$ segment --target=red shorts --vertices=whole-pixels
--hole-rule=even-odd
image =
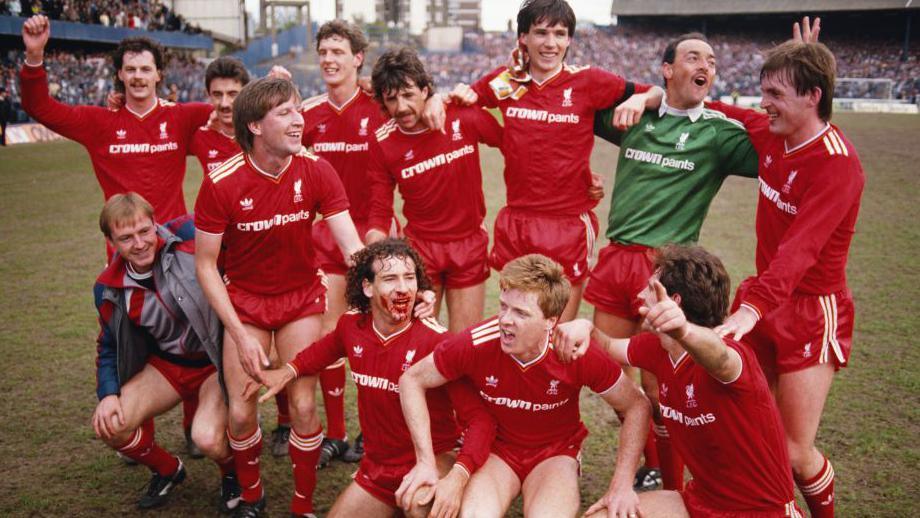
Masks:
[[[312,225],[312,237],[315,256],[315,266],[327,274],[344,275],[347,271],[348,267],[342,254],[325,220],[321,220]],[[368,229],[367,222],[354,221],[359,236],[362,241]],[[401,230],[398,221],[394,216],[389,237],[398,237]]]
[[[683,491],[679,492],[689,515],[693,518],[804,518],[804,515],[797,505],[794,500],[787,503],[780,509],[770,510],[732,511],[722,509],[717,505],[711,505],[705,502],[705,499],[694,490],[694,484],[692,479]]]
[[[365,457],[361,460],[358,471],[354,474],[354,481],[363,489],[379,500],[392,507],[399,508],[394,494],[401,484],[403,478],[414,466],[413,464],[403,465],[380,465],[376,464]]]
[[[513,445],[496,440],[493,444],[491,452],[505,462],[514,472],[522,484],[535,467],[547,459],[558,456],[565,456],[574,458],[578,462],[579,475],[581,467],[581,446],[589,431],[582,425],[579,431],[571,437],[548,445],[530,448]]]
[[[487,232],[483,228],[460,240],[448,241],[436,241],[420,239],[407,235],[411,244],[419,253],[424,263],[426,273],[434,284],[441,285],[448,289],[458,289],[477,285],[486,281],[490,274],[488,258],[488,246],[489,238]]]
[[[189,367],[176,364],[159,357],[152,354],[148,356],[148,364],[162,374],[183,400],[197,399],[199,394],[200,387],[206,379],[216,372],[216,368],[213,364],[209,364],[202,367]]]
[[[491,266],[500,271],[506,263],[521,256],[532,253],[542,254],[561,264],[564,268],[566,276],[574,285],[579,283],[589,274],[589,259],[592,255],[598,230],[597,218],[593,212],[587,212],[577,216],[566,216],[524,211],[505,207],[499,211],[494,228],[494,243],[489,259]]]
[[[836,293],[825,295],[794,294],[785,302],[762,318],[748,334],[744,336],[742,341],[750,345],[757,355],[763,369],[768,376],[798,371],[820,364],[832,363],[837,371],[847,365],[851,350],[854,321],[854,306],[851,293],[847,288]],[[757,278],[751,277],[742,282],[737,291],[731,312],[738,308],[744,295]]]
[[[637,296],[646,287],[653,270],[654,249],[641,245],[629,245],[612,242],[600,251],[597,264],[592,270],[584,294],[584,299],[594,305],[598,310],[637,322],[640,320],[639,309],[643,303]]]
[[[313,283],[302,288],[275,295],[266,295],[253,293],[236,288],[232,284],[227,286],[228,293],[233,306],[242,322],[253,325],[263,330],[274,331],[289,323],[311,315],[324,313],[326,309],[326,303],[324,279],[321,274],[315,278]]]

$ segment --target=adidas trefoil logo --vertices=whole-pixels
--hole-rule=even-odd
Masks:
[[[498,382],[498,378],[494,376],[490,375],[485,378],[486,386],[491,387],[497,387]]]
[[[363,354],[363,347],[359,345],[355,345],[353,348],[353,353],[356,358],[361,358]]]
[[[218,153],[218,151],[214,149],[212,149],[208,151],[208,158],[210,158],[212,159],[217,157]]]
[[[126,130],[122,129],[120,129],[116,131],[116,135],[117,139],[122,140],[126,138]]]
[[[248,211],[253,209],[253,199],[251,198],[245,198],[241,200],[240,199],[240,204],[243,211]]]
[[[333,389],[326,392],[331,396],[336,397],[340,396],[344,393],[344,389],[340,387],[337,387]]]

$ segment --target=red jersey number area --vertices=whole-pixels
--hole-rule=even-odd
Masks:
[[[504,122],[502,150],[505,157],[505,180],[507,187],[507,203],[509,207],[573,216],[588,211],[598,203],[587,195],[590,184],[590,157],[594,141],[593,128],[595,111],[608,107],[621,100],[626,92],[627,84],[622,77],[594,68],[564,65],[561,71],[541,84],[534,81],[527,83],[523,95],[515,95],[507,77],[507,67],[497,68],[473,85],[481,105],[500,108]],[[645,91],[648,87],[637,85],[636,91]]]
[[[348,210],[348,204],[344,191],[336,173],[326,161],[304,151],[294,157],[277,179],[262,172],[243,154],[233,157],[205,178],[195,208],[195,225],[198,230],[212,234],[223,234],[225,270],[229,283],[248,292],[266,295],[280,294],[312,284],[316,278],[312,240],[312,223],[317,214],[327,218]]]
[[[566,365],[559,361],[548,342],[539,357],[525,364],[503,351],[498,339],[499,327],[497,317],[469,329],[441,343],[434,352],[434,360],[440,374],[452,380],[464,377],[472,381],[497,423],[497,441],[522,448],[533,448],[556,443],[586,431],[580,418],[579,395],[583,385],[600,394],[611,389],[620,379],[621,371],[618,365],[592,344],[584,357]]]
[[[722,383],[711,376],[686,354],[674,362],[653,333],[643,333],[631,339],[628,348],[629,364],[651,372],[658,378],[660,407],[663,419],[674,446],[685,461],[694,479],[686,490],[693,493],[709,507],[729,511],[776,511],[778,516],[783,516],[785,505],[793,500],[793,486],[784,433],[777,408],[755,355],[747,346],[725,339],[726,344],[741,355],[743,367],[738,379],[730,383]]]

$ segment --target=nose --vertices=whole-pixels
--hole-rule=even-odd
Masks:
[[[300,111],[295,109],[290,112],[294,115],[293,124],[296,126],[303,126],[304,124],[304,119]]]

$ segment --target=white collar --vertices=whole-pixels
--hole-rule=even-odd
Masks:
[[[792,148],[788,148],[788,144],[784,141],[785,154],[788,154],[803,148],[811,143],[817,139],[823,134],[827,131],[830,126],[827,121],[824,126],[813,136],[800,144]]]
[[[703,115],[704,106],[701,102],[698,106],[683,110],[672,107],[667,104],[667,98],[666,95],[662,100],[658,111],[659,117],[663,117],[666,114],[678,116],[688,117],[691,122],[695,122]]]

